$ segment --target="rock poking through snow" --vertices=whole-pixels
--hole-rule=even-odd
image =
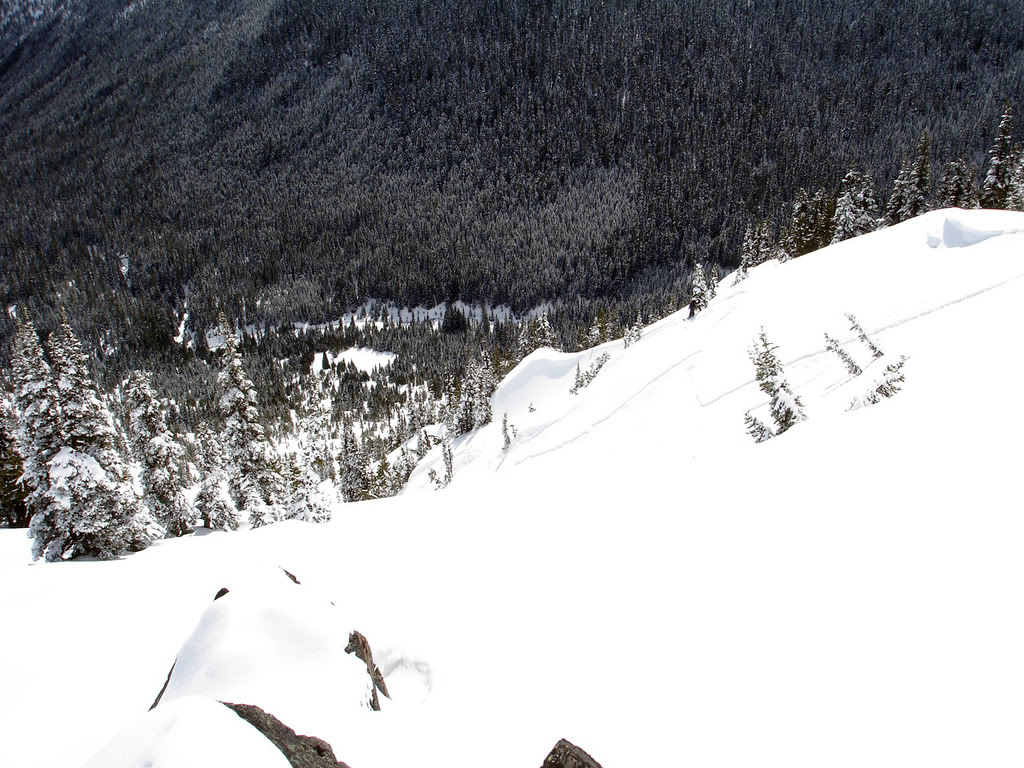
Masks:
[[[541,768],[601,768],[599,763],[583,750],[565,739],[560,739],[542,764]]]
[[[345,763],[337,761],[330,745],[326,742],[313,736],[299,735],[273,715],[256,706],[223,702],[226,706],[259,731],[280,750],[293,768],[350,768]]]

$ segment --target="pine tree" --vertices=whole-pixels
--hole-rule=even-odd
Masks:
[[[50,507],[49,463],[61,447],[59,414],[51,368],[45,357],[38,335],[31,320],[18,321],[12,354],[11,368],[14,387],[14,410],[18,416],[16,435],[19,453],[23,458],[23,483],[27,492],[26,503],[30,519],[40,515],[41,523]],[[56,541],[62,534],[54,527],[48,538]],[[62,552],[58,544],[56,552]]]
[[[59,434],[62,447],[48,462],[49,480],[45,509],[32,517],[33,558],[45,557],[48,562],[88,554],[102,559],[114,557],[125,549],[140,550],[163,532],[150,516],[142,509],[131,485],[127,464],[119,448],[118,436],[110,411],[100,399],[89,375],[87,359],[69,324],[66,313],[62,311],[59,325],[51,340],[51,358],[54,362],[54,398],[60,422]]]
[[[22,479],[24,472],[24,464],[16,438],[17,422],[13,406],[6,397],[0,397],[0,519],[6,519],[10,528],[19,528],[28,527],[29,517],[26,501],[28,490]]]
[[[320,491],[320,479],[307,459],[302,454],[296,454],[291,457],[290,468],[291,481],[290,486],[290,494],[285,515],[287,519],[306,522],[321,523],[329,522],[331,518],[331,511],[329,502]],[[308,456],[308,450],[303,452]]]
[[[1008,104],[1000,120],[996,138],[988,154],[988,166],[982,189],[980,200],[982,207],[992,209],[1006,209],[1012,189],[1013,173],[1021,150],[1014,145],[1013,136],[1015,129],[1015,120],[1012,106]]]
[[[166,417],[153,389],[151,373],[136,371],[129,378],[126,389],[126,404],[130,411],[132,430],[132,446],[136,456],[142,465],[143,500],[154,517],[170,536],[181,536],[191,532],[194,512],[184,493],[185,480],[181,470],[185,450],[167,427]]]
[[[219,317],[220,331],[225,339],[218,382],[221,393],[219,408],[225,420],[224,438],[230,452],[229,459],[233,467],[230,477],[231,493],[238,509],[248,517],[250,525],[255,528],[275,522],[279,518],[280,490],[283,484],[279,473],[275,470],[273,452],[260,421],[256,391],[243,366],[234,329],[230,326],[222,312]]]
[[[860,397],[854,399],[851,403],[849,410],[865,407],[879,402],[884,398],[891,398],[900,391],[905,380],[902,370],[907,358],[902,355],[899,360],[886,366],[881,377],[874,382],[872,389]]]
[[[706,274],[701,264],[697,263],[693,273],[689,316],[692,318],[696,313],[705,309],[710,299]]]
[[[919,141],[914,158],[903,165],[896,181],[887,207],[885,220],[888,225],[899,223],[919,215],[926,210],[931,191],[931,139],[926,131]]]
[[[871,351],[873,358],[880,358],[884,354],[874,341],[868,335],[854,315],[847,313],[846,316],[850,324],[850,329],[856,333],[861,341]]]
[[[968,166],[967,162],[961,159],[950,162],[945,167],[939,193],[939,200],[941,207],[954,207],[967,209],[978,207],[978,198],[975,190],[974,173]]]
[[[541,314],[537,320],[536,327],[536,336],[533,347],[535,349],[542,347],[548,347],[559,351],[559,349],[554,331],[551,326],[546,312]]]
[[[195,503],[198,512],[202,517],[207,528],[226,530],[237,530],[241,523],[241,516],[231,496],[227,464],[220,438],[207,424],[202,424],[199,429],[198,440],[202,448],[202,477]]]
[[[853,376],[857,376],[861,374],[863,370],[859,366],[837,340],[825,333],[826,345],[826,349],[837,355],[843,363],[849,373]]]
[[[790,224],[784,240],[784,246],[790,258],[797,258],[811,252],[819,247],[818,237],[816,229],[815,213],[810,196],[806,190],[801,187],[796,194],[792,209]]]
[[[640,313],[638,312],[635,322],[626,331],[623,338],[624,348],[627,348],[641,339],[643,328],[643,322]]]
[[[775,435],[780,435],[805,418],[802,404],[799,397],[793,393],[784,377],[782,366],[775,354],[777,347],[769,342],[763,328],[749,353],[750,357],[755,366],[758,386],[771,399],[769,410],[775,423]],[[753,417],[748,413],[749,419],[747,423],[748,431],[752,430]]]
[[[582,387],[583,381],[580,365],[577,361],[573,386],[570,390],[570,394],[577,394]],[[505,415],[507,421],[507,412]]]
[[[774,433],[762,422],[747,410],[744,421],[747,433],[754,439],[755,443],[762,443],[774,437]]]
[[[878,225],[878,208],[874,195],[872,178],[870,174],[864,174],[857,170],[851,170],[844,177],[840,196],[837,200],[835,213],[833,219],[834,231],[832,243],[836,243],[874,231]]]
[[[503,415],[502,427],[503,445],[503,451],[508,451],[512,441],[509,428],[508,415],[506,411]],[[577,364],[577,374],[579,371],[579,367]]]

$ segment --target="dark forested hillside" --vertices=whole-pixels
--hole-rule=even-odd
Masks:
[[[4,2],[0,42],[0,255],[0,299],[28,307],[45,329],[58,302],[71,305],[77,327],[109,357],[173,355],[174,316],[187,294],[196,327],[212,326],[217,305],[250,322],[325,321],[368,296],[424,305],[455,298],[529,305],[552,298],[622,296],[639,287],[685,279],[695,260],[735,264],[744,227],[757,219],[782,220],[800,187],[835,187],[850,166],[872,172],[884,194],[923,130],[931,132],[937,162],[962,157],[979,169],[1006,99],[1020,102],[1024,85],[1024,5],[1014,0],[898,0],[887,4],[850,0],[580,2],[575,0],[68,0],[54,3]]]

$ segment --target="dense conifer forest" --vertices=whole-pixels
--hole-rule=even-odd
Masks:
[[[433,402],[455,407],[475,362],[485,358],[498,376],[538,342],[538,314],[526,332],[502,313],[471,321],[451,309],[440,326],[398,327],[375,305],[355,323],[295,334],[293,322],[330,323],[372,298],[405,307],[455,301],[523,313],[548,301],[551,342],[572,349],[617,336],[689,303],[699,311],[719,272],[781,255],[791,257],[941,204],[1009,206],[1004,188],[983,183],[998,146],[1008,175],[1019,158],[1009,106],[1024,97],[1024,6],[1009,0],[901,0],[887,4],[826,0],[670,2],[331,0],[25,0],[0,8],[0,302],[32,319],[43,341],[58,327],[62,308],[88,356],[93,378],[115,401],[130,371],[149,368],[156,393],[172,401],[171,426],[184,431],[223,421],[215,406],[217,360],[205,343],[221,311],[242,334],[241,351],[272,435],[289,433],[308,400],[313,354],[358,345],[399,354],[387,371],[330,370],[336,437],[348,417],[378,425],[359,431],[378,457],[407,437],[413,392],[430,393],[417,418],[437,417]],[[9,363],[17,323],[11,309],[0,317],[0,362]]]

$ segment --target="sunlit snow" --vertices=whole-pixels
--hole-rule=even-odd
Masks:
[[[29,563],[24,531],[1,531],[0,658],[0,764],[44,768],[81,764],[148,709],[179,654],[186,674],[169,696],[250,697],[299,731],[319,735],[353,768],[457,767],[530,768],[563,736],[583,747],[607,768],[653,765],[720,766],[1019,766],[1024,760],[1024,611],[1024,524],[1019,497],[1022,359],[1019,316],[1024,297],[1024,213],[942,211],[784,263],[768,262],[735,287],[727,275],[707,309],[691,320],[682,311],[648,327],[627,350],[619,340],[579,354],[538,350],[513,370],[493,396],[495,423],[454,443],[455,479],[445,491],[432,491],[426,472],[440,468],[440,448],[427,455],[402,497],[337,507],[330,525],[283,523],[254,531],[190,536],[111,562]],[[769,418],[747,351],[763,326],[809,419],[757,446],[743,430],[744,412]],[[366,634],[393,693],[377,713],[364,707],[365,681],[343,649],[352,628]],[[905,386],[894,398],[851,411],[848,406],[900,355],[907,356]],[[611,358],[589,386],[571,396],[575,371],[606,351]],[[874,361],[850,330],[844,313],[854,314],[887,357]],[[865,371],[855,378],[825,346],[824,332],[838,339]],[[504,452],[500,421],[506,411],[518,435]]]

